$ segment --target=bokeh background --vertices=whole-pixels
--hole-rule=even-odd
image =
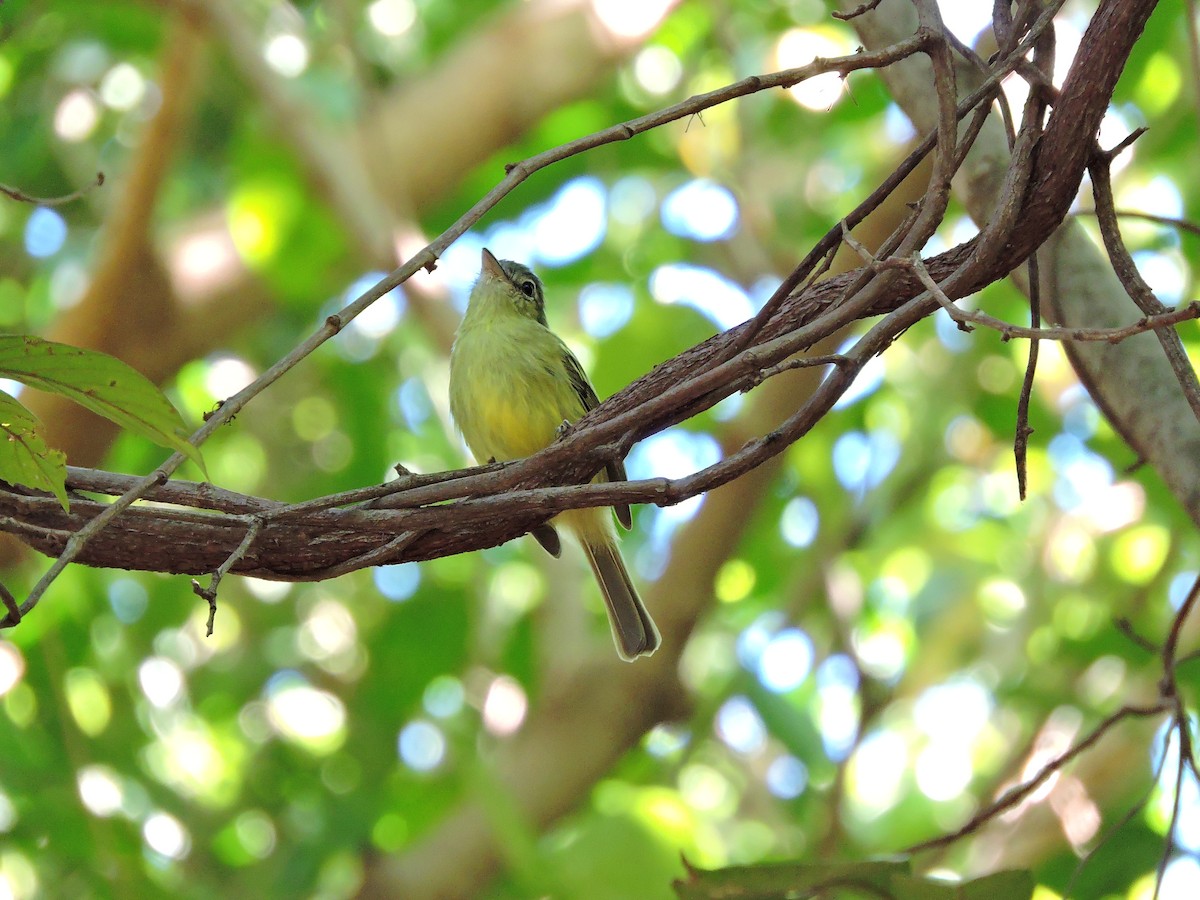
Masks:
[[[1200,566],[1195,527],[1102,419],[1057,345],[1045,342],[1033,397],[1028,500],[1018,502],[1011,448],[1026,343],[962,332],[942,313],[918,325],[872,365],[816,429],[757,475],[671,509],[639,508],[623,549],[654,610],[685,601],[705,611],[671,667],[670,722],[627,693],[591,711],[616,763],[599,774],[571,769],[580,747],[526,733],[592,673],[607,677],[612,649],[597,594],[578,551],[552,561],[527,539],[468,556],[377,569],[314,585],[226,579],[213,637],[187,578],[70,567],[30,618],[0,639],[0,897],[387,896],[402,876],[430,886],[478,864],[443,845],[465,803],[481,807],[492,855],[469,889],[481,897],[667,898],[686,860],[701,867],[885,855],[960,824],[984,798],[1043,763],[1124,702],[1154,695],[1159,660],[1113,626],[1116,616],[1159,638]],[[504,164],[748,75],[855,51],[860,39],[821,2],[331,0],[327,2],[8,0],[0,9],[0,181],[41,197],[67,193],[105,172],[106,185],[62,206],[0,202],[0,327],[108,350],[160,381],[191,423],[270,365],[340,307],[450,224],[501,178]],[[579,355],[603,398],[682,350],[752,315],[804,251],[902,160],[915,131],[873,72],[762,94],[561,163],[530,178],[425,273],[381,300],[212,438],[203,451],[214,484],[290,502],[383,481],[397,461],[420,473],[461,467],[469,459],[447,413],[447,350],[484,248],[534,266],[547,284],[549,321]],[[926,862],[949,875],[1031,866],[1044,899],[1061,895],[1086,852],[1076,896],[1149,897],[1174,800],[1172,752],[1155,722],[1125,726],[993,827]],[[1152,129],[1117,165],[1117,207],[1171,217],[1200,217],[1194,186],[1197,84],[1181,5],[1163,4],[1122,78],[1101,139],[1106,146],[1143,123]],[[631,478],[690,474],[786,417],[797,395],[761,389],[639,443],[627,459]],[[144,474],[164,453],[69,407],[25,392],[73,463]],[[1168,305],[1193,299],[1195,235],[1130,219],[1125,230],[1143,274]],[[1187,778],[1162,898],[1190,897],[1200,871],[1200,787]],[[512,792],[513,768],[553,769],[554,822],[531,821]],[[988,23],[990,2],[945,0],[946,24],[970,43]],[[48,563],[7,544],[0,577],[19,598]],[[1068,1],[1057,25],[1061,74],[1095,4]],[[1005,282],[972,300],[992,314],[1025,323],[1025,298]],[[976,227],[955,205],[929,252],[964,241]],[[524,758],[496,763],[522,734]]]

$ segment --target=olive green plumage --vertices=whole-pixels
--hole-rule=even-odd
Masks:
[[[575,355],[546,325],[542,284],[528,268],[512,261],[499,261],[485,249],[481,274],[473,290],[450,356],[450,410],[474,456],[479,462],[512,460],[530,455],[552,443],[563,421],[574,422],[599,402]],[[604,595],[618,653],[627,660],[652,653],[659,645],[659,633],[636,592],[623,561],[608,509],[566,510],[549,523],[534,530],[534,536],[551,553],[558,556],[559,542],[552,525],[562,524],[578,537]],[[625,480],[623,463],[610,463],[596,479]],[[631,521],[628,505],[615,507],[620,522],[628,528]]]

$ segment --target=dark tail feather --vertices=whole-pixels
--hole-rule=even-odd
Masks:
[[[637,593],[615,543],[584,543],[583,547],[597,579],[604,597],[618,654],[624,661],[632,661],[640,656],[652,654],[660,644],[659,632]]]

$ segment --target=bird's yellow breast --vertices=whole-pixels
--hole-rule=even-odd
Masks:
[[[558,339],[540,325],[518,321],[510,323],[487,323],[460,332],[454,346],[451,371],[451,411],[478,462],[510,460],[530,455],[550,444],[563,420],[573,421],[583,415],[583,405],[571,386]]]

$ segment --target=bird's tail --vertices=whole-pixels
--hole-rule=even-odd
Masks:
[[[617,651],[623,660],[632,661],[640,656],[652,654],[660,645],[660,634],[634,587],[615,541],[611,539],[605,541],[580,541],[599,584],[604,598]]]

